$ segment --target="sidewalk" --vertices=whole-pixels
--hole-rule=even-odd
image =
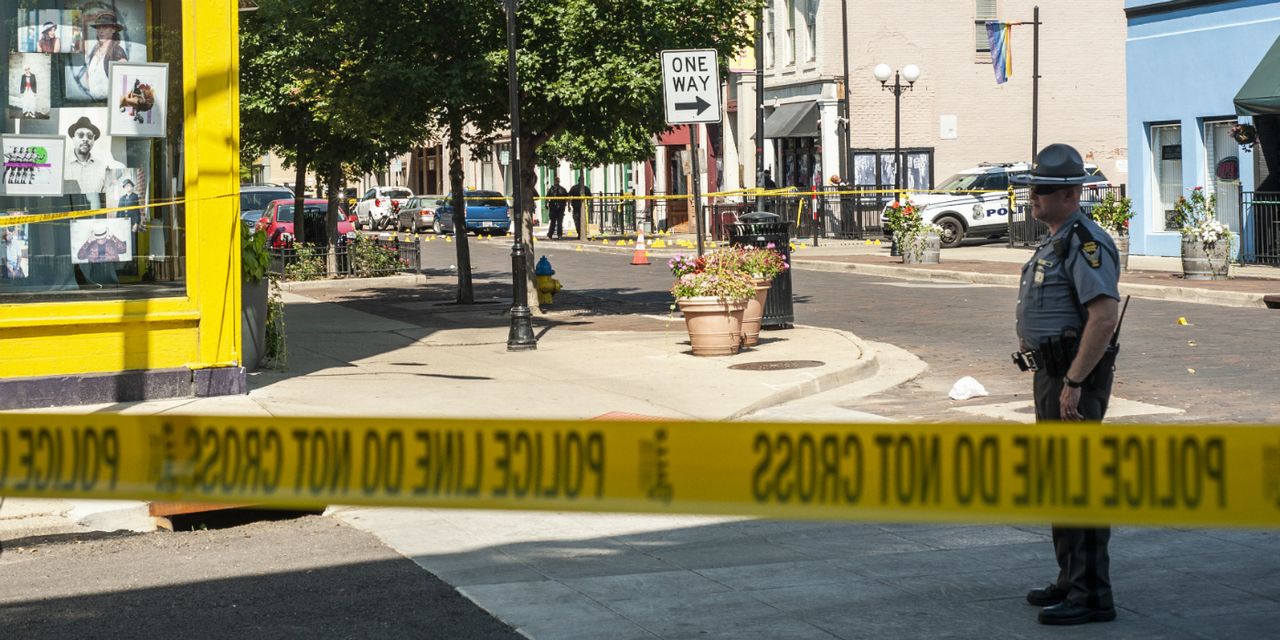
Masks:
[[[1075,632],[1036,625],[1036,610],[1021,601],[1026,589],[1047,583],[1056,572],[1047,527],[916,525],[755,520],[742,518],[336,507],[329,513],[372,534],[527,636],[540,639],[831,638],[997,637],[1204,638],[1264,637],[1271,633],[1280,601],[1280,536],[1272,532],[1120,529],[1113,538],[1113,570],[1120,620]],[[505,349],[508,320],[500,303],[463,309],[440,301],[450,282],[441,275],[294,285],[286,295],[291,369],[253,374],[249,396],[76,408],[80,412],[391,416],[594,418],[615,411],[648,415],[723,419],[749,412],[789,400],[892,382],[907,355],[887,349],[882,352],[845,332],[807,328],[765,333],[762,346],[729,358],[696,358],[688,354],[680,320],[599,311],[568,298],[555,312],[535,320],[539,350],[512,354]],[[62,501],[9,500],[0,513],[0,539],[24,537],[23,515],[66,519],[71,512]],[[731,371],[729,365],[775,360],[821,360],[822,366],[786,371]]]
[[[506,305],[483,302],[466,309],[448,301],[454,282],[451,277],[401,276],[370,280],[358,279],[291,284],[285,293],[289,370],[251,373],[249,395],[51,409],[49,413],[114,411],[126,414],[191,413],[217,415],[341,416],[386,417],[590,419],[613,413],[698,420],[730,420],[767,407],[861,381],[879,372],[877,351],[848,332],[808,327],[763,332],[761,344],[730,357],[706,358],[691,355],[682,318],[596,311],[591,300],[574,301],[572,293],[534,323],[539,342],[536,352],[510,353],[505,349],[509,325]],[[156,524],[140,503],[10,499],[0,511],[0,539],[91,530],[151,530]],[[751,370],[730,367],[776,361],[806,362],[802,368]]]
[[[1032,249],[1011,248],[1002,243],[963,246],[942,251],[940,265],[904,265],[900,258],[889,257],[889,244],[835,239],[820,239],[816,248],[808,238],[795,238],[792,265],[801,270],[845,272],[902,279],[1018,286],[1021,266],[1031,257]],[[1280,295],[1280,268],[1254,265],[1232,267],[1233,279],[1218,281],[1190,281],[1182,279],[1181,258],[1151,256],[1130,256],[1129,269],[1121,277],[1121,293],[1139,297],[1225,306],[1262,308],[1269,306],[1263,297]],[[538,250],[578,250],[629,253],[635,250],[633,246],[618,246],[615,242],[542,241],[537,244]],[[694,253],[695,249],[674,245],[678,241],[691,243],[693,235],[658,236],[665,246],[649,250],[649,256],[664,260],[673,255]]]

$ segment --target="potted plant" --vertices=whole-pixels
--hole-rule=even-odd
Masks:
[[[747,302],[755,296],[754,283],[749,276],[733,267],[734,258],[726,254],[733,249],[722,249],[712,254],[694,259],[676,255],[669,264],[677,279],[671,290],[684,316],[694,355],[703,356],[733,355],[739,351],[742,343],[742,321]]]
[[[1131,199],[1122,196],[1117,198],[1113,191],[1107,191],[1099,202],[1092,207],[1090,215],[1111,237],[1118,251],[1121,271],[1127,271],[1127,266],[1129,242],[1128,232],[1131,219],[1133,215]]]
[[[1257,133],[1256,129],[1253,125],[1244,123],[1238,123],[1230,129],[1229,134],[1242,148],[1245,152],[1250,152],[1257,142]]]
[[[897,256],[901,255],[900,247],[898,243],[900,233],[905,229],[912,219],[919,219],[918,209],[908,200],[904,202],[895,200],[887,206],[882,215],[884,230],[892,240],[890,251],[890,256]]]
[[[758,346],[761,323],[768,294],[774,279],[790,267],[783,254],[776,250],[776,245],[769,243],[765,247],[739,246],[722,253],[712,254],[713,259],[732,259],[735,264],[725,265],[729,269],[740,271],[752,278],[755,296],[747,301],[747,305],[744,311],[742,331],[744,346]]]
[[[909,201],[902,211],[894,241],[898,246],[904,264],[936,264],[940,262],[941,237],[942,230],[940,226],[924,222],[917,209]]]
[[[269,284],[267,273],[270,258],[267,248],[266,219],[264,218],[250,228],[240,223],[242,274],[242,365],[249,370],[256,370],[260,366],[267,351],[268,302]]]
[[[1182,237],[1181,248],[1184,278],[1190,280],[1213,280],[1230,278],[1230,247],[1233,234],[1225,224],[1216,219],[1216,197],[1211,195],[1206,197],[1202,187],[1196,187],[1192,190],[1190,198],[1180,197],[1174,208],[1174,222],[1179,226]]]

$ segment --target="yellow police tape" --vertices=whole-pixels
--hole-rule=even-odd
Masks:
[[[0,495],[252,503],[296,507],[332,504],[753,515],[780,518],[930,521],[1280,527],[1280,426],[886,424],[863,425],[739,423],[449,420],[0,414]]]
[[[55,212],[32,214],[20,214],[5,216],[0,216],[0,226],[11,226],[43,223],[84,218],[130,211],[136,211],[181,205],[191,202],[206,201],[236,197],[236,193],[198,198],[183,198],[155,201],[141,205]]]

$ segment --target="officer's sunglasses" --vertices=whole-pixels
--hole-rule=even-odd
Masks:
[[[1067,188],[1070,185],[1057,185],[1039,184],[1033,186],[1031,190],[1034,195],[1039,196],[1048,196]]]

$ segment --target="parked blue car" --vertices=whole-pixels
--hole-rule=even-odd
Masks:
[[[506,235],[510,230],[511,222],[510,207],[506,198],[497,191],[465,191],[466,207],[466,226],[468,231],[481,235]],[[452,194],[437,202],[436,217],[443,218],[453,221]]]

